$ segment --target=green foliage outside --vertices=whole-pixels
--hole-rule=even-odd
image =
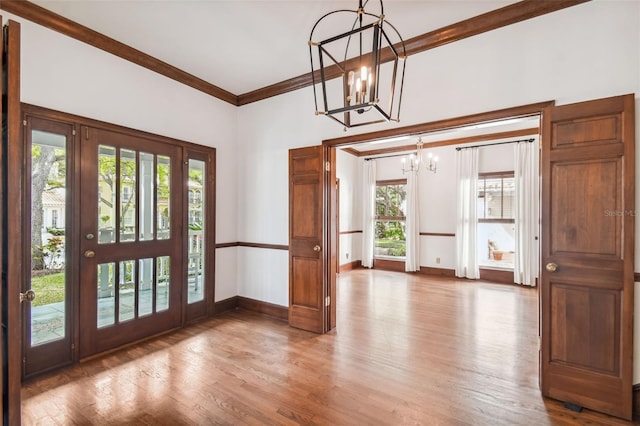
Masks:
[[[375,239],[376,255],[392,256],[398,256],[402,257],[406,255],[406,241],[402,223],[394,221],[376,221],[375,228]]]
[[[63,237],[59,236],[53,236],[48,238],[47,242],[43,245],[33,247],[32,252],[32,257],[35,262],[43,266],[41,269],[50,270],[55,268],[54,262],[59,258],[63,251],[64,241]]]
[[[35,291],[36,297],[32,303],[32,306],[42,306],[52,303],[64,301],[65,273],[63,272],[31,277],[31,289]]]

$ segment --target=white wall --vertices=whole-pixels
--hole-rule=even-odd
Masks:
[[[28,103],[179,139],[217,148],[217,242],[237,241],[236,210],[237,206],[236,185],[236,130],[237,108],[158,74],[62,35],[3,12],[2,16],[21,22],[21,101]],[[237,295],[236,248],[217,250],[216,287],[216,301]]]
[[[640,123],[640,1],[592,1],[447,45],[412,56],[408,59],[401,125],[408,125],[555,99],[558,105],[636,92],[636,121]],[[246,165],[239,179],[239,234],[247,241],[287,244],[287,150],[296,147],[319,145],[322,140],[343,135],[342,129],[327,118],[314,115],[312,91],[306,88],[240,108],[238,135],[240,153]],[[287,272],[287,260],[283,255],[282,264],[269,266],[281,272],[256,283],[250,282],[239,283],[245,296],[259,298],[265,286],[268,291],[285,295],[288,291]],[[453,232],[454,228],[441,210],[433,209],[434,217],[426,216],[426,232]],[[373,131],[397,126],[393,124],[381,124],[350,132],[350,134]],[[423,262],[431,266],[437,254],[423,249]],[[635,350],[637,360],[634,381],[640,382],[640,345]],[[452,267],[453,261],[442,256],[441,267]],[[636,250],[636,270],[640,269],[640,250]],[[640,242],[640,217],[636,226],[636,239]],[[640,342],[640,321],[636,327],[636,343]],[[637,175],[637,196],[640,201],[640,174]],[[250,265],[244,257],[240,253],[239,264]],[[442,186],[443,196],[439,202],[450,199]],[[273,170],[273,175],[263,174],[263,167]],[[640,142],[640,124],[635,131]],[[428,239],[422,246],[430,246]]]

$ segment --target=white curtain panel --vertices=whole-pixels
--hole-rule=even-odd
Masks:
[[[365,160],[363,168],[363,235],[362,266],[369,268],[373,267],[375,229],[375,208],[376,186],[376,164],[375,160]]]
[[[410,272],[420,271],[420,262],[419,249],[420,245],[419,224],[419,209],[418,180],[417,171],[410,171],[407,176],[406,199],[405,226],[406,250],[405,271]]]
[[[476,280],[480,277],[477,253],[477,210],[478,160],[478,147],[462,149],[456,151],[457,218],[456,235],[456,263],[455,272],[457,277],[463,277]]]
[[[539,267],[539,247],[538,243],[539,221],[539,213],[538,144],[534,142],[520,142],[515,145],[515,164],[514,168],[515,180],[515,245],[514,268],[514,283],[530,286],[535,286]]]

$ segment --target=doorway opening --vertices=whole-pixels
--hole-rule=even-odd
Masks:
[[[632,417],[633,352],[632,337],[634,302],[633,248],[634,244],[634,216],[626,213],[635,206],[635,173],[634,94],[629,94],[559,106],[549,102],[385,131],[328,140],[323,142],[326,151],[333,153],[336,148],[349,148],[366,141],[383,141],[391,137],[424,135],[439,130],[457,129],[466,126],[492,124],[502,120],[537,116],[543,118],[540,161],[542,230],[540,234],[540,257],[541,261],[539,294],[540,314],[540,384],[542,395],[627,419]],[[328,207],[324,213],[330,225],[335,221]],[[336,278],[328,275],[324,281],[334,284]],[[479,142],[474,138],[454,143]],[[571,336],[589,336],[584,339],[575,339]],[[476,249],[475,241],[466,248]],[[603,347],[611,348],[606,354],[601,351]],[[325,193],[330,194],[330,188],[325,186]]]
[[[454,277],[455,261],[456,205],[456,170],[455,149],[471,145],[479,147],[479,169],[477,187],[477,241],[476,254],[483,278],[506,283],[513,283],[513,267],[515,254],[514,177],[514,144],[508,143],[532,137],[538,145],[541,112],[517,118],[508,116],[488,123],[470,123],[451,129],[435,130],[420,134],[426,153],[438,159],[438,168],[435,173],[425,170],[418,171],[419,237],[420,250],[419,272]],[[376,160],[376,188],[373,268],[405,271],[406,237],[405,210],[407,205],[405,168],[402,161],[416,151],[417,135],[392,136],[386,135],[381,139],[369,139],[365,133],[361,141],[350,142],[343,146],[337,146],[337,175],[343,182],[339,196],[342,201],[340,215],[340,251],[337,255],[341,266],[363,260],[364,217],[361,186],[363,178],[363,160]]]

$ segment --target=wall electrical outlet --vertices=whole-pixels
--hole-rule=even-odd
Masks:
[[[347,260],[348,258],[349,260],[349,253],[346,253],[345,255]]]
[[[440,257],[437,257],[436,260],[436,264],[440,264]]]

